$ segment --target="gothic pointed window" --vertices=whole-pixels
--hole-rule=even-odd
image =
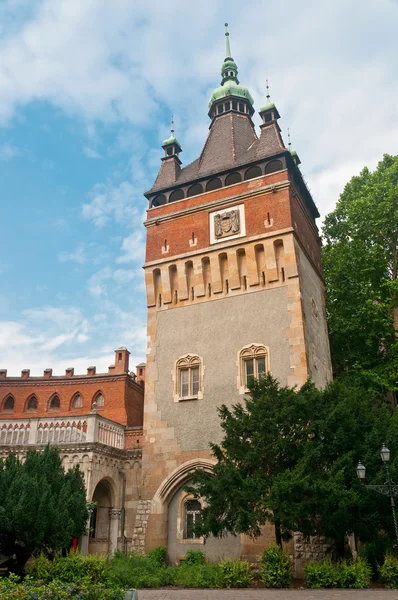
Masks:
[[[13,396],[9,395],[5,400],[3,406],[3,411],[7,412],[11,412],[14,411],[14,400]]]
[[[200,357],[196,355],[187,355],[180,358],[176,363],[176,371],[175,380],[176,384],[175,389],[175,400],[179,401],[192,399],[196,399],[202,396],[202,365]]]
[[[60,409],[60,399],[58,395],[54,395],[51,399],[49,403],[49,410],[54,411],[59,411]]]
[[[72,400],[71,407],[72,409],[81,408],[83,403],[81,395],[78,393],[76,394],[75,394]]]
[[[100,409],[104,407],[104,397],[102,393],[103,392],[98,392],[95,396],[93,402],[93,407],[98,408]]]
[[[36,397],[35,396],[31,396],[28,400],[26,406],[26,410],[29,411],[37,411],[38,406],[38,402]]]
[[[245,392],[255,381],[266,375],[269,369],[268,360],[268,350],[264,345],[258,344],[251,344],[251,345],[244,347],[239,353],[240,386],[239,387],[241,392]]]

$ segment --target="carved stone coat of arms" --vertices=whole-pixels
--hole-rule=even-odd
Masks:
[[[218,239],[226,237],[240,233],[240,215],[238,209],[233,209],[235,210],[226,211],[222,213],[219,213],[214,216],[214,229],[215,237]]]

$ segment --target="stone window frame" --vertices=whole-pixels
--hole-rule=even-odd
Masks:
[[[188,502],[192,500],[197,500],[201,504],[202,510],[204,506],[204,501],[200,498],[195,498],[192,493],[188,492],[182,492],[179,497],[177,515],[176,532],[176,536],[179,543],[184,544],[199,544],[204,545],[206,539],[202,536],[198,538],[185,538],[186,522],[186,511],[185,507]]]
[[[265,358],[265,371],[267,374],[271,372],[270,367],[270,354],[269,347],[259,343],[252,343],[245,346],[238,351],[237,362],[238,369],[237,386],[239,394],[246,394],[249,390],[246,384],[245,362],[250,359]]]
[[[203,399],[204,383],[204,369],[202,357],[197,354],[188,353],[179,357],[175,362],[172,375],[174,386],[174,402],[180,402]],[[192,367],[199,367],[199,389],[197,395],[189,395],[183,398],[180,393],[181,377],[181,370],[194,368]]]

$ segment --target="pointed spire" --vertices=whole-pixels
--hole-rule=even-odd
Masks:
[[[268,79],[266,79],[266,104],[262,107],[260,109],[260,113],[263,111],[268,110],[275,107],[275,105],[271,102],[270,98],[270,94],[269,87]]]
[[[174,138],[174,119],[172,114],[171,121],[171,129],[170,127],[171,136],[169,137]]]
[[[292,151],[292,147],[290,135],[290,128],[287,128],[288,136],[288,148],[290,152]]]
[[[174,123],[174,119],[173,114],[171,118],[170,131],[170,137],[162,142],[162,146],[165,151],[165,156],[168,157],[173,155],[177,156],[182,151],[181,147],[179,143],[175,137]]]
[[[292,146],[290,132],[290,128],[287,129],[288,135],[288,149],[292,157],[297,165],[301,162],[296,151],[294,150]]]
[[[232,59],[231,51],[230,46],[229,36],[228,27],[228,23],[225,23],[226,33],[225,31],[226,41],[226,61],[228,58]]]

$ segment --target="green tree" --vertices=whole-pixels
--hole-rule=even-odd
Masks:
[[[393,313],[398,307],[398,156],[385,155],[373,173],[366,167],[359,175],[352,178],[341,195],[335,210],[326,217],[323,232],[323,244],[322,256],[326,286],[326,304],[333,364],[337,375],[348,369],[362,372],[369,380],[390,390],[397,389],[398,356],[397,341],[394,332]]]
[[[276,541],[280,544],[284,533],[297,530],[310,535],[325,535],[334,540],[338,553],[343,554],[345,534],[355,532],[363,540],[380,528],[391,529],[387,499],[373,496],[361,487],[356,475],[356,466],[359,459],[366,461],[369,482],[380,482],[381,473],[378,452],[389,430],[392,416],[383,399],[372,390],[365,392],[361,385],[348,379],[334,383],[321,392],[308,382],[299,390],[280,386],[270,375],[253,385],[250,397],[231,409],[223,406],[219,409],[224,437],[222,446],[212,445],[213,454],[218,461],[209,473],[199,469],[195,472],[190,491],[206,500],[198,530],[199,534],[220,536],[226,531],[235,535],[242,533],[257,536],[260,532],[260,527],[268,521],[275,525]]]
[[[12,453],[4,461],[0,461],[0,552],[10,556],[16,554],[19,563],[23,564],[29,556],[42,550],[52,553],[70,548],[72,539],[81,536],[85,531],[88,515],[84,482],[78,466],[66,472],[63,469],[58,451],[48,446],[42,452],[28,451],[25,462],[21,462]]]

